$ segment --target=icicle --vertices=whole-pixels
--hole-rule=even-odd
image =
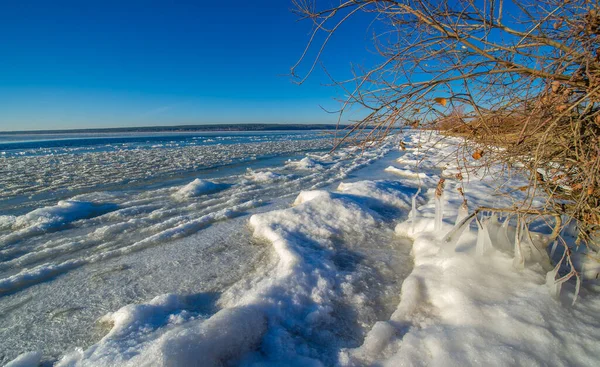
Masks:
[[[520,270],[524,269],[525,262],[522,251],[521,243],[523,226],[524,222],[519,215],[517,219],[517,223],[515,237],[514,248],[514,252],[513,267]]]
[[[564,237],[569,236],[575,238],[576,238],[578,233],[577,222],[573,220],[571,220],[568,224],[563,230],[563,234],[560,236]]]
[[[499,218],[497,214],[498,213],[492,212],[491,216],[489,220],[490,220],[490,225],[498,226],[499,228]]]
[[[510,216],[508,215],[500,227],[497,232],[496,239],[496,246],[500,249],[504,251],[510,252],[512,249],[512,244],[509,238],[508,231],[509,224],[510,220]]]
[[[572,306],[574,306],[578,298],[579,293],[580,291],[581,281],[581,277],[576,275],[576,286],[573,299]]]
[[[555,240],[553,243],[551,250],[550,256],[551,258],[553,257],[558,244],[558,240]]]
[[[433,230],[438,233],[442,228],[442,222],[444,218],[444,183],[447,180],[441,177],[435,190],[435,221],[433,224]]]
[[[546,285],[548,286],[550,293],[553,297],[558,299],[559,298],[562,285],[563,282],[558,282],[556,279],[560,266],[560,262],[555,268],[547,273],[546,278]]]
[[[497,238],[499,233],[500,227],[500,223],[498,217],[498,216],[495,212],[491,212],[491,216],[487,221],[487,229],[491,245],[493,247],[497,246],[498,239]]]
[[[435,214],[434,231],[436,232],[440,231],[442,227],[443,215],[443,199],[440,195],[440,197],[436,196],[434,200],[435,200]]]
[[[463,201],[457,212],[457,218],[456,216],[455,226],[457,226],[463,219],[469,215],[468,208],[466,201]]]
[[[411,234],[414,234],[416,229],[415,226],[416,226],[417,212],[416,203],[416,199],[420,193],[421,191],[421,187],[419,187],[416,193],[412,198],[412,209],[409,216],[411,221]]]
[[[445,179],[440,177],[435,193],[435,211],[434,232],[438,232],[442,229],[443,213],[444,208],[443,205],[443,199],[444,185]]]
[[[476,245],[476,256],[482,257],[487,255],[494,251],[493,249],[488,229],[490,219],[485,219],[480,222],[477,222],[478,226],[478,233]]]
[[[475,217],[475,213],[472,214],[467,216],[468,217],[463,218],[461,222],[457,223],[453,229],[445,235],[442,241],[447,245],[446,248],[450,249],[454,249],[459,239],[462,234],[470,225],[472,221]]]
[[[527,225],[524,222],[523,237],[523,241],[521,242],[521,246],[525,263],[537,263],[541,265],[546,271],[552,269],[551,261],[546,251],[545,246],[541,248],[536,243],[531,235]]]

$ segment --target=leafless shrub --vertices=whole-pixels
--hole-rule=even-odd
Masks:
[[[438,1],[434,0],[342,0],[338,2],[315,0],[293,0],[300,17],[314,23],[314,32],[303,55],[291,71],[294,76],[300,66],[308,64],[310,68],[299,79],[300,84],[311,74],[332,36],[352,17],[371,17],[372,45],[381,57],[379,65],[365,69],[355,68],[352,79],[333,82],[347,95],[339,112],[341,122],[349,109],[363,111],[364,115],[340,140],[358,137],[362,141],[379,141],[393,128],[416,126],[429,129],[443,129],[447,133],[466,137],[464,145],[456,149],[464,157],[472,157],[481,166],[500,164],[529,176],[528,197],[507,210],[530,215],[564,217],[576,221],[579,229],[577,244],[598,245],[600,225],[600,8],[597,1],[573,0],[491,0],[482,2],[471,0]],[[545,205],[534,208],[533,198],[545,198]],[[311,49],[315,49],[317,56],[307,59]],[[470,163],[461,159],[467,171]],[[569,222],[558,220],[557,227]]]

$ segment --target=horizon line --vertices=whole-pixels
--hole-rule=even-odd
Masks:
[[[334,128],[338,127],[345,128],[353,124],[343,123],[338,124],[332,123],[258,123],[213,123],[209,124],[195,124],[173,125],[161,125],[112,127],[78,128],[46,129],[24,130],[0,130],[0,134],[17,134],[21,133],[25,134],[58,133],[96,132],[125,131],[181,131],[182,129],[197,130],[228,130],[238,127],[258,127],[254,130],[267,130],[265,127],[277,128],[277,130],[310,130],[311,127],[316,128]]]

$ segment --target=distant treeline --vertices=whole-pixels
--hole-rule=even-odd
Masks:
[[[280,131],[303,130],[327,130],[336,129],[336,124],[210,124],[208,125],[191,125],[169,126],[130,127],[116,128],[71,129],[55,130],[16,131],[2,131],[0,134],[55,134],[78,133],[108,133],[131,132],[184,132],[207,131],[267,131],[271,130]],[[340,125],[339,128],[344,129],[350,127],[346,125]]]

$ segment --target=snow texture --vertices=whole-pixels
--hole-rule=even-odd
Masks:
[[[272,261],[270,247],[252,238],[245,224],[250,214],[280,207],[294,198],[303,189],[315,190],[338,183],[352,173],[369,166],[391,152],[393,144],[386,144],[363,154],[353,148],[344,148],[331,154],[314,152],[314,148],[326,145],[320,140],[283,141],[280,136],[273,141],[267,136],[264,142],[228,144],[225,148],[211,147],[213,163],[221,156],[219,169],[208,172],[194,172],[193,177],[161,178],[160,173],[134,185],[127,183],[107,191],[100,177],[93,191],[79,192],[81,187],[74,186],[72,191],[57,191],[50,197],[35,195],[24,201],[11,201],[10,196],[0,203],[14,212],[0,217],[0,312],[3,316],[0,331],[0,365],[25,352],[40,349],[46,362],[58,360],[65,353],[77,347],[86,349],[106,335],[106,323],[96,324],[96,320],[129,304],[142,304],[161,294],[172,293],[193,295],[212,294],[216,297],[237,282],[250,282],[255,268],[259,275]],[[106,153],[94,152],[62,153],[51,159],[64,170],[77,169],[77,164],[88,159],[100,159]],[[157,153],[151,149],[137,149],[108,151],[106,155],[120,154],[119,164],[135,165],[140,160],[152,159]],[[311,150],[297,155],[321,162],[317,170],[299,170],[285,163],[291,147]],[[205,148],[183,145],[177,148],[164,148],[162,153],[174,156],[179,149],[178,159],[186,159],[189,150],[201,150]],[[127,172],[104,160],[101,174],[110,176],[112,169],[116,180]],[[395,260],[394,267],[408,260],[408,246],[399,256],[392,248],[386,247],[391,256],[376,255]],[[192,307],[170,315],[174,322],[185,323],[195,312]],[[230,164],[228,152],[248,160],[242,167]],[[29,153],[22,155],[8,155],[14,162],[29,157]],[[13,165],[12,177],[17,178],[20,165]],[[389,230],[372,238],[392,237]],[[401,284],[400,278],[390,277],[396,288]],[[154,163],[160,171],[167,167],[158,160]],[[243,157],[241,148],[248,148],[250,156]],[[210,307],[202,317],[211,315],[216,311]],[[262,152],[270,157],[253,156],[253,152]],[[67,197],[62,202],[55,199],[60,195]],[[170,168],[182,162],[170,161]],[[389,291],[395,298],[399,292]],[[359,258],[371,256],[367,253]]]
[[[389,153],[388,148],[376,148],[372,156],[352,159],[351,149],[337,156],[289,161],[277,172],[284,176],[289,169],[307,172],[298,178],[278,177],[281,187],[297,179],[305,186],[290,206],[251,215],[247,221],[254,241],[266,249],[262,260],[234,281],[219,288],[217,294],[166,294],[111,310],[98,320],[109,329],[94,343],[63,354],[56,366],[126,366],[149,365],[176,366],[273,366],[284,365],[309,366],[416,366],[597,365],[600,358],[597,342],[600,337],[598,286],[593,282],[578,284],[581,301],[570,307],[576,285],[571,282],[557,283],[561,269],[549,267],[548,226],[544,223],[526,223],[519,218],[501,218],[499,213],[468,214],[457,188],[462,187],[470,207],[510,205],[502,195],[494,195],[495,183],[490,180],[459,181],[447,177],[445,192],[437,204],[434,193],[442,157],[451,156],[452,144],[424,140],[418,131],[407,135],[402,160],[424,160],[425,177],[402,175],[388,168],[386,179],[368,180],[361,178],[336,184],[340,179]],[[150,231],[133,245],[113,247],[107,251],[126,251],[131,246],[145,246],[198,231],[202,226],[258,206],[249,196],[231,203],[215,192],[184,213],[173,207],[159,210],[143,199],[134,206],[125,205],[98,217],[128,219],[94,228],[96,235],[119,233],[130,228]],[[245,193],[263,189],[251,183],[248,172],[237,179],[250,181],[224,190]],[[64,261],[90,263],[110,254],[102,252]],[[217,207],[192,217],[192,211],[212,206]],[[34,273],[35,268],[15,274],[25,280],[25,274]],[[448,162],[443,172],[456,169]],[[12,227],[17,220],[2,218]],[[598,269],[588,264],[590,275]],[[258,172],[269,176],[271,169]],[[383,159],[396,161],[398,155]],[[495,180],[505,173],[497,171]]]

